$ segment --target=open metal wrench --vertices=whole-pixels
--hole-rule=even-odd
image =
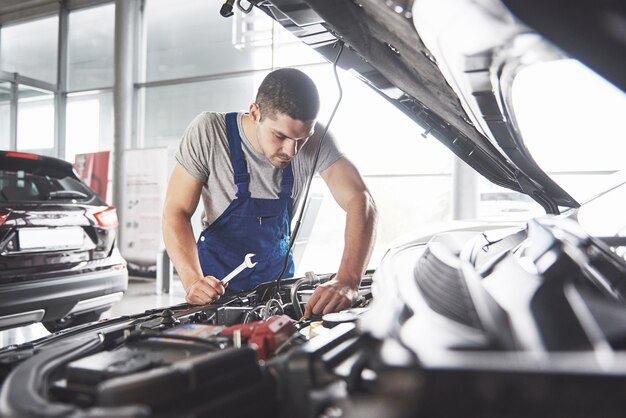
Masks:
[[[243,262],[226,276],[222,280],[222,284],[224,285],[226,284],[242,271],[247,268],[251,268],[256,266],[257,262],[252,263],[251,259],[256,255],[249,253],[245,257]]]

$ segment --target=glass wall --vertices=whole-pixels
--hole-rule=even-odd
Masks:
[[[55,154],[54,145],[55,129],[54,114],[54,97],[52,92],[33,88],[28,86],[18,85],[18,110],[17,133],[17,150],[26,150],[52,156]]]
[[[623,114],[626,107],[626,95],[607,81],[576,60],[571,59],[542,63],[525,68],[515,78],[513,88],[514,111],[526,145],[539,165],[546,170],[552,178],[577,199],[585,199],[594,189],[600,177],[606,176],[624,167],[623,157],[626,153],[626,143],[623,139],[626,131],[626,119]],[[535,99],[542,96],[540,101]]]
[[[142,89],[141,93],[144,98],[145,107],[143,123],[144,135],[143,147],[169,146],[177,144],[188,123],[198,114],[204,111],[237,111],[246,110],[253,97],[256,87],[265,74],[254,74],[208,81]]]
[[[271,53],[271,67],[299,66],[327,62],[324,58],[312,49],[304,46],[301,41],[264,13],[255,8],[250,14],[236,13],[232,18],[232,46],[239,50],[260,48],[261,53]],[[272,46],[269,52],[267,46]]]
[[[67,100],[66,123],[66,151],[65,160],[74,162],[76,154],[112,150],[114,134],[113,115],[113,96],[111,92],[92,92],[83,94],[69,95]]]
[[[176,148],[188,123],[201,111],[245,111],[254,99],[258,86],[268,71],[281,66],[296,66],[311,76],[320,90],[321,102],[320,122],[326,123],[336,103],[338,91],[331,65],[264,14],[256,11],[248,16],[238,12],[230,19],[222,18],[215,4],[194,0],[174,4],[165,0],[147,0],[145,12],[146,36],[146,85],[140,88],[140,143],[142,147],[168,146],[172,150]],[[344,95],[338,111],[330,127],[342,150],[361,171],[379,209],[378,239],[371,265],[376,266],[380,257],[392,240],[422,225],[450,218],[452,156],[437,140],[421,138],[422,129],[369,87],[351,75],[340,70],[341,80]],[[337,205],[321,178],[316,177],[311,190],[321,202],[318,210],[311,213],[315,218],[312,229],[306,238],[306,250],[297,268],[298,274],[314,268],[320,273],[337,270],[341,257],[345,217],[342,209]],[[190,82],[188,77],[199,77],[200,81]],[[157,84],[158,80],[167,80],[167,85]]]
[[[0,31],[0,57],[1,69],[8,72],[16,72],[24,76],[56,84],[57,80],[57,61],[59,22],[58,15],[46,18],[4,27]]]
[[[258,10],[248,15],[236,11],[234,17],[226,19],[219,14],[221,4],[202,0],[171,1],[167,0],[146,0],[143,11],[142,51],[138,60],[136,144],[140,147],[167,147],[175,149],[188,123],[201,111],[245,111],[253,100],[260,82],[270,69],[294,65],[310,75],[320,90],[322,105],[319,120],[326,123],[336,103],[338,92],[331,65]],[[423,130],[380,96],[351,75],[340,71],[344,97],[330,127],[341,148],[361,171],[379,209],[378,239],[371,265],[376,266],[380,257],[393,239],[425,224],[449,219],[452,156],[437,140],[421,138]],[[70,11],[68,21],[68,57],[67,66],[65,124],[65,159],[73,163],[76,153],[112,150],[113,138],[114,28],[115,10],[112,2],[106,5]],[[56,83],[58,29],[58,17],[53,17],[2,28],[0,43],[2,69],[50,83]],[[312,190],[321,200],[304,255],[298,268],[299,273],[315,268],[319,272],[336,270],[340,261],[345,217],[318,176],[314,180]],[[18,149],[54,155],[55,114],[53,93],[20,85],[17,134]],[[9,118],[10,108],[0,91],[0,122]],[[0,134],[4,137],[7,124],[1,123]]]
[[[182,2],[173,2],[169,0],[148,0],[145,7],[146,45],[146,56],[145,81],[151,81],[244,71],[270,67],[272,63],[271,59],[271,45],[258,45],[252,48],[234,48],[233,43],[233,19],[221,17],[218,3],[204,0],[186,0]]]
[[[365,84],[349,73],[339,70],[343,96],[330,128],[341,150],[359,169],[377,205],[379,215],[376,244],[369,267],[376,267],[380,259],[393,240],[412,232],[427,224],[448,220],[451,214],[451,186],[452,154],[441,144],[432,138],[424,139],[421,135],[423,129]],[[320,177],[316,177],[310,190],[321,202],[310,236],[300,238],[307,241],[306,249],[297,269],[297,274],[303,274],[309,270],[324,273],[335,271],[338,267],[342,255],[345,214],[335,201]],[[331,64],[300,68],[314,80],[320,93],[322,106],[319,121],[326,124],[338,99],[338,90]]]
[[[78,93],[69,93],[66,106],[66,145],[64,158],[70,162],[74,162],[76,154],[113,150],[114,132],[113,99],[112,89],[114,82],[114,46],[115,4],[111,4],[73,11],[69,13],[67,87],[68,91],[82,91]],[[106,90],[89,90],[102,88]]]
[[[0,82],[0,149],[5,150],[10,149],[11,141],[11,121],[10,117],[11,95],[11,83],[7,82]]]
[[[495,221],[522,221],[545,214],[545,211],[542,206],[527,195],[502,187],[496,185],[480,175],[478,182],[479,197],[478,206],[478,218],[482,220]]]
[[[66,154],[59,156],[73,162],[75,153],[92,152],[112,149],[113,135],[113,122],[112,89],[114,81],[113,66],[114,32],[114,2],[103,5],[69,11],[68,17],[67,62],[57,62],[57,57],[60,28],[58,15],[2,26],[0,34],[0,70],[18,74],[12,82],[0,83],[0,146],[8,149],[11,145],[10,93],[12,83],[19,83],[17,102],[17,149],[52,155],[56,155],[55,142],[55,131],[57,124],[66,123],[66,138],[58,138],[61,144],[65,141]],[[66,121],[55,121],[56,117],[64,112],[55,112],[54,94],[57,89],[57,72],[63,65],[67,74],[66,89],[57,94],[69,94],[65,111]],[[72,91],[87,92],[81,96],[73,95]],[[97,87],[98,91],[88,91]]]
[[[113,70],[114,46],[114,24],[115,6],[112,4],[103,6],[70,12],[69,19],[68,48],[68,78],[67,83],[69,91],[83,90],[113,86],[114,77]]]

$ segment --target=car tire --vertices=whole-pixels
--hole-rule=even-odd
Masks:
[[[73,315],[53,321],[43,322],[44,327],[51,333],[69,328],[75,326],[80,325],[99,320],[102,312],[87,312],[82,314]]]

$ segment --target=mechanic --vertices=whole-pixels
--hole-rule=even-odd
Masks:
[[[226,291],[220,280],[243,261],[246,254],[253,253],[256,267],[245,270],[226,285],[230,291],[251,290],[259,284],[276,280],[283,269],[289,245],[291,219],[311,171],[323,128],[316,120],[319,109],[319,95],[314,82],[300,70],[285,68],[273,71],[262,82],[248,113],[229,113],[203,112],[194,119],[186,129],[176,154],[176,164],[169,181],[162,220],[164,240],[167,251],[179,274],[186,293],[186,301],[191,304],[206,304],[218,299]],[[358,296],[357,291],[373,247],[376,216],[375,205],[357,169],[338,149],[332,136],[328,133],[322,143],[317,169],[337,202],[346,212],[343,256],[336,276],[316,289],[305,307],[305,317],[349,308]],[[196,244],[190,220],[201,198],[204,206],[203,230]],[[293,277],[294,265],[289,253],[288,266],[282,277]]]

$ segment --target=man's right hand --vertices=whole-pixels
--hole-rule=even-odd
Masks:
[[[190,304],[199,305],[203,305],[211,303],[219,299],[221,295],[223,295],[225,291],[225,287],[221,282],[213,276],[206,276],[201,279],[194,282],[190,287],[186,289],[186,301]]]

